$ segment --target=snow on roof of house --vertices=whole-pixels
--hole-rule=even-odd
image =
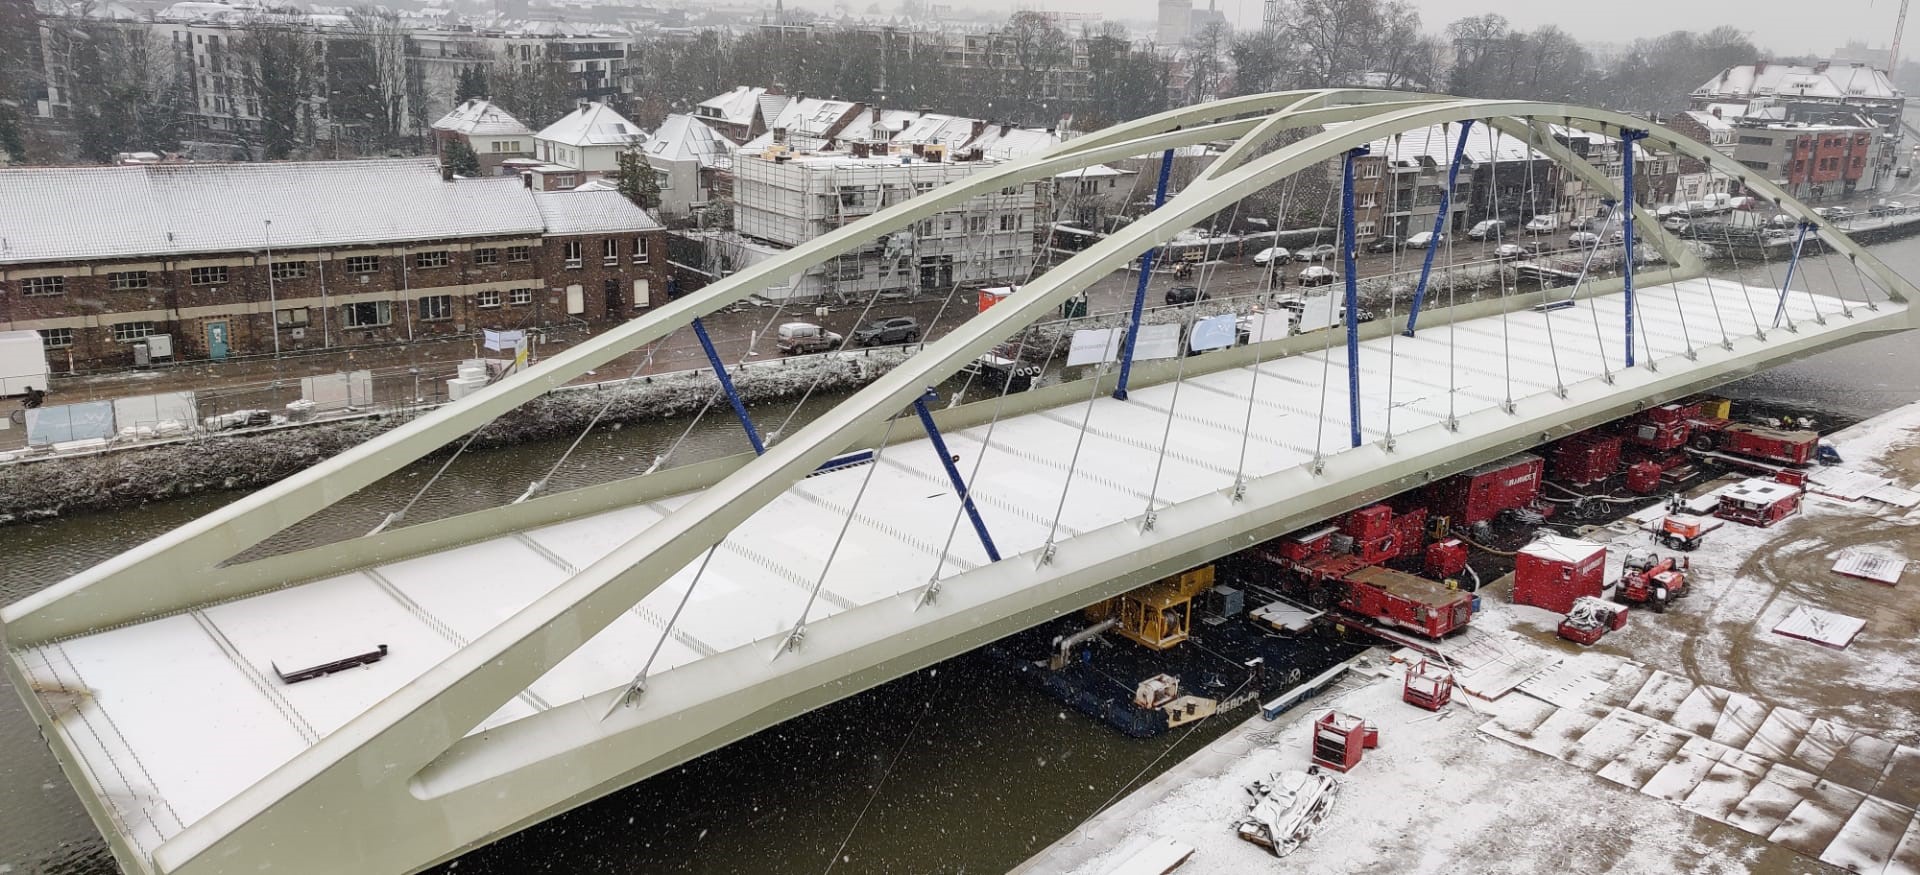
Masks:
[[[487,100],[475,98],[462,103],[432,124],[432,129],[456,132],[472,136],[498,136],[527,135],[533,132],[512,115]]]
[[[1793,96],[1832,99],[1864,99],[1887,100],[1900,98],[1902,94],[1882,71],[1863,64],[1820,64],[1815,66],[1763,63],[1731,67],[1694,90],[1695,96]]]
[[[663,227],[656,219],[615,190],[601,188],[534,193],[533,200],[549,234],[570,234],[656,230]]]
[[[499,177],[442,181],[435,158],[421,158],[259,163],[144,164],[122,166],[0,168],[0,244],[0,264],[7,264],[241,251],[264,248],[269,220],[275,249],[543,233],[551,220],[565,226],[602,221],[609,208],[587,200],[544,204],[515,177]],[[588,218],[569,218],[558,206],[579,207],[589,212]]]
[[[1104,164],[1099,164],[1088,167],[1064,171],[1054,174],[1054,178],[1093,178],[1119,176],[1135,173],[1136,171],[1118,169]]]
[[[697,118],[683,114],[672,114],[667,116],[647,143],[645,151],[649,158],[670,161],[694,161],[704,168],[726,168],[732,165],[732,144]]]
[[[1607,548],[1601,544],[1589,541],[1557,535],[1544,535],[1519,549],[1519,553],[1543,559],[1574,564],[1585,561],[1598,554],[1604,554]]]
[[[1711,133],[1724,133],[1732,131],[1732,126],[1724,117],[1715,115],[1710,111],[1687,111],[1685,114]]]
[[[967,148],[980,148],[987,157],[1012,159],[1034,154],[1057,145],[1060,141],[1056,134],[1041,129],[988,125],[980,134],[967,144]]]
[[[534,135],[539,139],[577,147],[626,145],[635,137],[646,138],[646,132],[605,104],[596,102],[579,108]]]
[[[768,89],[756,87],[737,86],[730,91],[710,98],[697,104],[696,108],[711,110],[706,113],[695,113],[703,116],[717,118],[729,123],[743,125],[750,124],[763,96]]]

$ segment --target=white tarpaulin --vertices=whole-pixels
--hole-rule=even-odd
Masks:
[[[1135,343],[1134,360],[1140,361],[1175,358],[1179,353],[1181,326],[1176,323],[1143,326]]]
[[[1301,316],[1300,330],[1304,332],[1332,326],[1338,323],[1339,304],[1332,294],[1306,298],[1304,311]]]
[[[1905,569],[1907,562],[1903,559],[1852,550],[1842,552],[1832,569],[1835,573],[1893,585],[1897,584]]]
[[[1248,318],[1248,326],[1249,342],[1256,343],[1282,339],[1291,335],[1294,315],[1285,311],[1252,313]]]
[[[80,440],[105,439],[114,436],[114,404],[107,400],[25,410],[29,446],[43,446]]]
[[[1197,320],[1193,325],[1190,337],[1190,348],[1196,352],[1230,347],[1234,345],[1237,335],[1237,317],[1232,313]]]
[[[1795,608],[1787,617],[1773,628],[1776,633],[1839,649],[1846,648],[1865,625],[1863,619],[1825,611],[1803,605]]]
[[[1073,335],[1066,364],[1070,366],[1086,365],[1117,360],[1119,343],[1122,333],[1118,328],[1076,330]]]
[[[484,347],[490,350],[503,351],[517,348],[525,341],[525,332],[521,330],[500,330],[484,329],[485,340]]]
[[[199,421],[193,392],[170,392],[149,395],[120,398],[112,401],[115,424],[118,429],[150,427],[169,422],[191,425]]]
[[[1920,505],[1920,493],[1898,486],[1889,484],[1868,492],[1864,497],[1904,509],[1909,509]]]

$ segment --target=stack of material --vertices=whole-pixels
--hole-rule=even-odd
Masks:
[[[447,380],[449,399],[456,401],[486,386],[489,381],[486,363],[481,359],[463,361],[458,367],[456,377]]]

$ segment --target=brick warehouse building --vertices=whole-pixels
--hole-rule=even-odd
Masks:
[[[433,158],[387,160],[0,169],[0,330],[29,329],[41,332],[55,371],[130,365],[133,343],[154,334],[171,334],[176,360],[268,354],[291,351],[400,342],[493,329],[623,320],[666,297],[665,234],[659,222],[612,190],[532,192],[517,178],[444,180]]]

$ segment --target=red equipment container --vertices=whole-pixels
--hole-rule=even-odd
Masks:
[[[1462,573],[1467,566],[1469,557],[1468,546],[1458,538],[1450,538],[1430,544],[1425,551],[1424,571],[1430,577],[1442,579],[1454,577]]]
[[[1657,451],[1675,450],[1687,445],[1691,432],[1688,421],[1656,421],[1644,418],[1639,418],[1630,421],[1626,438],[1636,444]]]
[[[1365,749],[1377,748],[1379,744],[1378,730],[1356,717],[1336,711],[1330,711],[1313,723],[1313,762],[1317,765],[1345,773],[1360,763]]]
[[[1357,541],[1370,541],[1392,534],[1393,516],[1392,508],[1384,504],[1376,504],[1356,510],[1346,515],[1341,522],[1341,531],[1351,536]]]
[[[1397,517],[1394,523],[1399,556],[1415,556],[1426,541],[1428,510],[1421,505]]]
[[[1804,488],[1807,478],[1806,472],[1802,470],[1790,469],[1783,469],[1775,473],[1775,479],[1779,482],[1787,485]]]
[[[1284,536],[1268,544],[1283,559],[1293,562],[1302,562],[1316,555],[1329,552],[1332,536],[1339,530],[1333,526],[1325,526],[1317,529]]]
[[[1349,611],[1389,626],[1410,630],[1427,637],[1437,639],[1468,625],[1472,615],[1472,596],[1419,577],[1379,567],[1366,567],[1346,574],[1347,592],[1340,606]]]
[[[1554,446],[1551,455],[1551,473],[1556,479],[1572,484],[1581,485],[1602,481],[1614,475],[1619,468],[1623,438],[1616,435],[1609,435],[1596,432],[1583,432],[1561,441]]]
[[[1372,565],[1384,563],[1393,559],[1400,554],[1398,537],[1390,529],[1388,534],[1372,540],[1355,542],[1352,555],[1365,564]]]
[[[1789,431],[1745,424],[1731,424],[1718,433],[1717,448],[1723,451],[1747,457],[1793,465],[1808,465],[1813,459],[1819,440],[1818,433],[1810,431]]]
[[[1676,402],[1662,405],[1645,411],[1644,415],[1646,419],[1656,423],[1669,423],[1682,422],[1699,417],[1701,412],[1701,405],[1697,403],[1687,404]]]
[[[1715,514],[1724,519],[1758,527],[1768,527],[1798,511],[1802,496],[1800,488],[1764,478],[1752,478],[1741,483],[1722,494]]]
[[[1497,517],[1501,512],[1522,507],[1534,501],[1539,494],[1545,465],[1539,456],[1523,453],[1477,467],[1442,481],[1434,486],[1435,508],[1449,517],[1454,525],[1471,525]]]
[[[1629,491],[1641,495],[1651,494],[1659,489],[1662,472],[1661,465],[1651,461],[1642,461],[1627,467],[1626,486]]]
[[[1606,546],[1576,539],[1550,535],[1541,538],[1521,548],[1516,557],[1513,590],[1514,603],[1536,606],[1558,613],[1568,613],[1581,596],[1598,597],[1603,591],[1606,560]]]

